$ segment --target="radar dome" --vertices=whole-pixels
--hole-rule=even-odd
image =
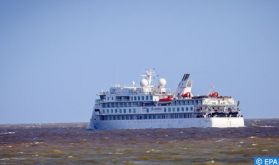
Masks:
[[[147,79],[142,79],[140,83],[141,87],[145,87],[149,84],[148,83]]]
[[[163,87],[165,86],[167,82],[166,83],[166,79],[162,78],[160,78],[159,80],[159,84],[162,88]]]

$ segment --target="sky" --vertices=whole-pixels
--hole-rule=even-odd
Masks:
[[[236,0],[232,1],[214,0],[114,0],[47,0],[43,1],[31,0],[0,0],[0,124],[29,123],[53,123],[76,122],[88,122],[91,116],[95,100],[99,91],[108,89],[115,84],[129,85],[133,80],[138,84],[145,69],[154,67],[159,77],[167,78],[167,85],[170,89],[175,90],[184,73],[190,73],[193,84],[193,94],[198,95],[207,94],[213,86],[222,95],[231,95],[240,101],[240,108],[245,118],[279,118],[278,102],[279,98],[279,1],[275,0]]]

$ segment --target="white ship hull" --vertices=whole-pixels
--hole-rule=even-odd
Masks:
[[[233,127],[244,127],[244,121],[243,117],[213,117],[211,118],[198,118],[176,119],[157,119],[135,120],[99,120],[91,121],[89,125],[88,129],[104,130],[117,129],[137,129],[158,128],[179,128],[200,127],[216,127],[220,128]]]
[[[166,88],[166,81],[164,78],[160,78],[157,85],[152,83],[154,81],[152,77],[156,73],[150,68],[143,76],[143,78],[140,82],[140,86],[138,86],[133,82],[132,86],[118,86],[112,87],[107,91],[103,91],[98,94],[99,98],[96,99],[94,108],[88,129],[97,129],[101,130],[118,129],[137,129],[160,128],[178,128],[201,127],[217,127],[221,128],[232,127],[244,127],[244,120],[240,112],[239,102],[230,96],[221,96],[217,91],[213,91],[206,95],[194,96],[192,92],[192,83],[189,79],[190,74],[187,73],[183,75],[182,79],[179,83],[176,91],[172,92]]]

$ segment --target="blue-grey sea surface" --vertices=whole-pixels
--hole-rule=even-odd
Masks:
[[[74,165],[78,164],[91,165],[99,164],[106,165],[122,164],[127,165],[162,165],[167,164],[171,165],[200,164],[212,164],[216,165],[227,164],[235,165],[239,164],[253,164],[253,156],[279,156],[279,119],[261,119],[256,120],[245,120],[246,127],[242,128],[195,128],[173,129],[156,129],[134,130],[91,131],[86,130],[87,123],[47,124],[7,125],[0,125],[0,164],[16,165],[20,164],[27,165],[43,165],[70,164]]]

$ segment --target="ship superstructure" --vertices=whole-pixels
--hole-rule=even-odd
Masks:
[[[192,82],[189,80],[190,74],[184,74],[182,79],[179,83],[175,93],[166,88],[166,80],[163,78],[159,78],[157,86],[153,82],[153,78],[155,74],[154,69],[148,69],[140,82],[140,86],[136,86],[134,81],[131,86],[115,86],[110,88],[109,91],[103,91],[98,94],[98,99],[96,99],[94,108],[88,129],[134,129],[157,128],[173,128],[196,127],[244,127],[244,119],[240,113],[239,102],[230,96],[220,96],[217,91],[210,92],[208,95],[198,96],[194,96],[192,92]]]

